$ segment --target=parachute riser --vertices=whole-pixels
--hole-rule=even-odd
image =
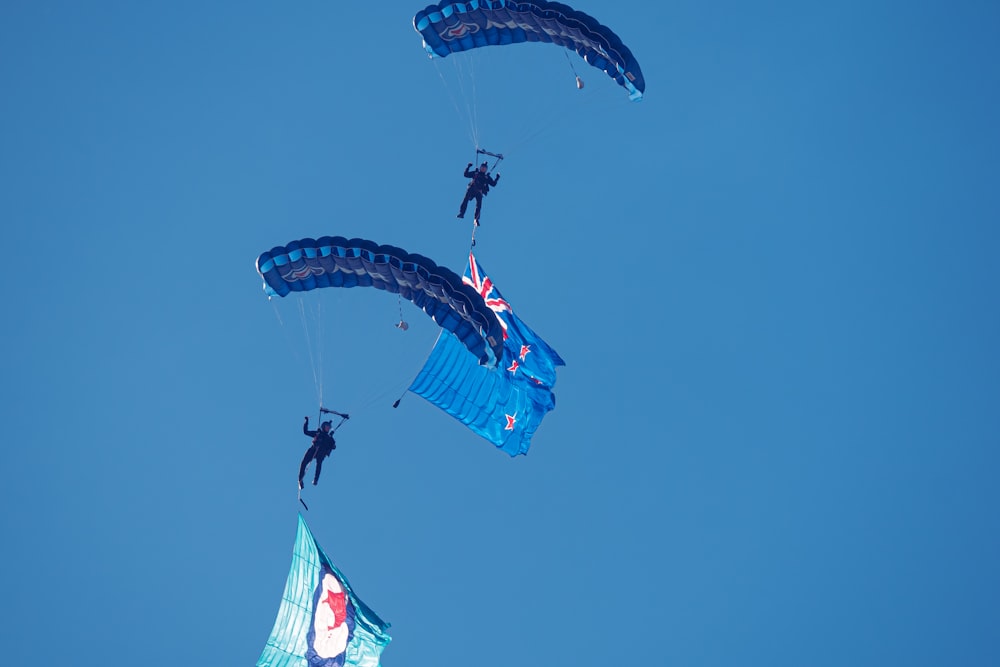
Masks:
[[[341,417],[341,419],[336,426],[331,429],[331,433],[336,432],[349,418],[349,414],[343,413],[333,410],[324,408],[321,405],[320,410],[320,417],[319,419],[321,424],[322,416],[324,414],[333,414]]]
[[[567,51],[563,51],[572,73],[574,77],[576,82],[576,86],[578,90],[584,88],[584,83],[583,81],[576,71],[572,61],[569,57]]]
[[[480,148],[477,148],[476,150],[477,160],[479,155],[485,155],[490,156],[496,158],[493,166],[488,168],[491,173],[504,158],[503,154],[493,153]]]

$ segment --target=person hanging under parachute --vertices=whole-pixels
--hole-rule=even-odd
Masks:
[[[520,319],[471,252],[464,275],[460,275],[426,257],[369,240],[336,236],[298,239],[260,254],[256,263],[267,297],[283,298],[326,289],[365,288],[392,293],[413,303],[440,327],[438,341],[409,390],[455,418],[511,456],[525,454],[544,416],[554,408],[555,367],[565,364],[558,354]],[[347,420],[348,415],[328,411]],[[315,458],[305,458],[305,467]]]
[[[332,427],[332,422],[328,420],[321,423],[320,428],[314,431],[309,430],[309,417],[306,415],[303,427],[303,434],[312,438],[312,443],[303,456],[298,473],[298,489],[302,491],[305,472],[310,462],[315,461],[315,467],[313,485],[318,485],[324,459],[328,457],[336,447],[336,442],[333,435],[336,429]],[[335,414],[341,417],[340,424],[349,419],[349,415],[326,409],[321,407],[321,414]]]
[[[464,218],[467,207],[473,198],[477,201],[474,214],[474,225],[479,227],[483,196],[488,195],[490,187],[496,187],[500,177],[498,172],[495,177],[490,176],[488,163],[484,161],[477,170],[472,170],[473,163],[468,163],[463,175],[470,180],[457,217]]]

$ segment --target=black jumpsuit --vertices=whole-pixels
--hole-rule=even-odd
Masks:
[[[313,484],[317,485],[320,475],[323,461],[336,447],[335,440],[330,433],[320,429],[313,431],[308,430],[308,419],[303,426],[303,433],[307,436],[313,438],[312,444],[305,453],[301,463],[298,478],[300,488],[307,467],[310,461],[315,460],[316,462]]]
[[[495,179],[487,172],[480,171],[479,169],[472,170],[471,165],[464,171],[464,177],[472,179],[468,186],[457,217],[463,218],[470,201],[475,197],[476,205],[474,218],[478,223],[480,216],[483,195],[488,194],[490,186],[496,186],[499,179],[499,174]]]

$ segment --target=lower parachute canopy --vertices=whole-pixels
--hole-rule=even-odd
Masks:
[[[433,56],[445,57],[450,54],[486,46],[530,42],[552,43],[577,52],[589,64],[604,71],[628,92],[630,99],[637,101],[643,97],[645,82],[639,66],[631,52],[615,33],[592,17],[561,3],[542,0],[484,0],[460,2],[445,0],[417,13],[413,20],[414,27],[423,37],[425,50]]]
[[[503,330],[495,315],[479,293],[452,271],[423,256],[409,253],[397,247],[377,244],[369,240],[327,236],[317,239],[305,238],[263,253],[257,259],[257,270],[265,282],[265,290],[269,295],[283,297],[291,293],[329,287],[371,287],[397,294],[418,306],[445,330],[454,334],[481,364],[493,366],[503,353]]]

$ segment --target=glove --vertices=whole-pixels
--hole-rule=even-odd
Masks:
[[[467,167],[470,167],[474,164],[470,162],[471,163],[467,163]]]
[[[307,416],[303,419],[305,419],[305,423],[308,423],[309,419],[309,417]]]

